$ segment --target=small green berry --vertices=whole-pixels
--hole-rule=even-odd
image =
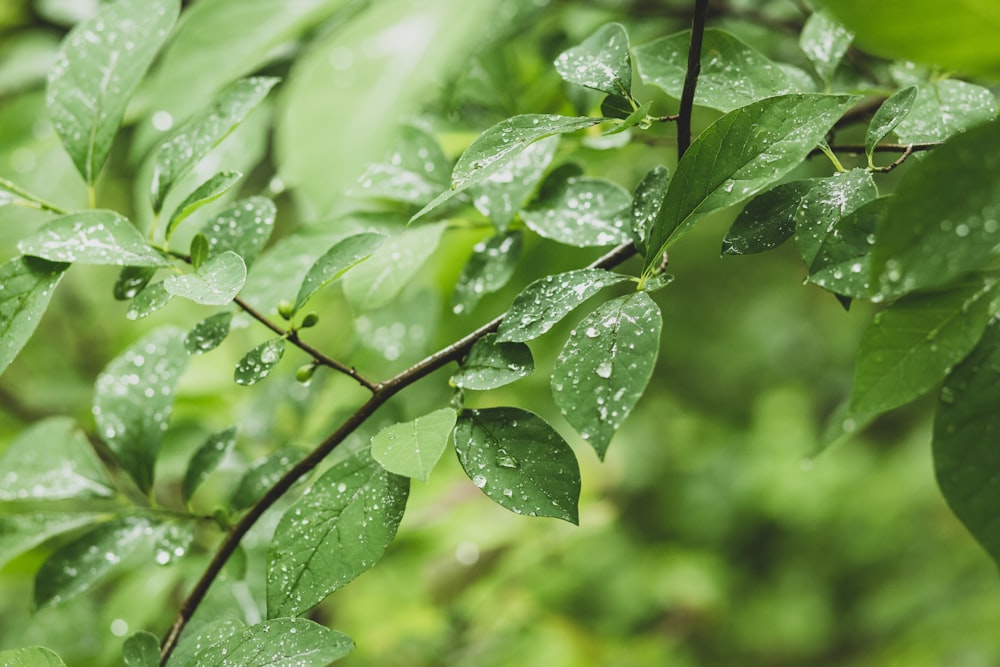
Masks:
[[[281,300],[278,304],[278,312],[280,316],[286,320],[291,320],[295,313],[295,309],[294,304],[286,300]]]
[[[311,381],[316,367],[314,364],[307,364],[298,368],[295,375],[297,381],[303,384],[306,384]]]

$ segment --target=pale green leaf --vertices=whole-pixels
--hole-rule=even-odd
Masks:
[[[186,350],[192,354],[201,354],[212,350],[219,346],[228,335],[233,317],[233,313],[227,311],[212,315],[198,323],[185,337],[184,342]]]
[[[604,137],[622,133],[638,125],[642,129],[647,129],[650,127],[649,112],[652,106],[652,99],[640,105],[633,111],[622,119],[620,123],[603,132]]]
[[[179,205],[171,216],[165,232],[165,237],[169,240],[176,227],[194,212],[203,206],[214,201],[230,190],[243,175],[238,171],[223,171],[215,175],[197,188]]]
[[[67,667],[62,659],[54,652],[47,648],[39,646],[29,647],[0,651],[0,663],[7,667]]]
[[[472,310],[484,295],[495,292],[507,284],[515,271],[521,252],[523,235],[519,230],[495,235],[475,245],[472,254],[462,270],[452,297],[452,310],[457,314],[466,313]]]
[[[722,250],[723,254],[736,255],[760,253],[778,247],[795,233],[797,218],[801,211],[803,202],[816,184],[816,179],[809,179],[781,184],[759,195],[749,202],[737,217],[723,239]]]
[[[39,257],[56,262],[74,262],[84,264],[157,267],[168,265],[168,261],[150,246],[144,237],[129,220],[114,211],[106,210],[88,210],[59,217],[47,223],[20,242],[17,247],[23,254]]]
[[[372,255],[386,240],[384,235],[376,233],[361,233],[341,239],[322,255],[309,269],[298,292],[294,306],[297,312],[318,290],[341,276],[349,269]]]
[[[249,627],[238,634],[216,643],[201,651],[187,664],[191,667],[306,667],[324,667],[350,653],[354,647],[353,641],[345,635],[303,618],[275,618]]]
[[[148,285],[144,288],[134,297],[130,303],[125,317],[130,320],[136,320],[144,318],[166,305],[173,296],[164,288],[164,280]]]
[[[6,369],[31,337],[47,307],[52,294],[68,265],[51,263],[39,259],[19,257],[0,265],[0,374]]]
[[[123,661],[127,667],[155,667],[159,666],[160,649],[158,637],[149,632],[141,631],[127,638],[123,646]]]
[[[242,257],[248,267],[252,264],[270,237],[276,217],[276,208],[272,200],[265,197],[257,196],[238,201],[217,215],[200,230],[209,243],[208,258],[216,257],[228,251],[234,252]]]
[[[807,19],[800,36],[799,43],[800,47],[812,64],[822,80],[828,83],[832,77],[853,39],[853,34],[838,22],[822,12],[816,12]]]
[[[182,297],[203,305],[225,305],[230,303],[244,285],[246,279],[247,271],[243,258],[234,252],[226,251],[209,259],[193,273],[170,276],[164,282],[164,288],[173,295]]]
[[[547,181],[541,197],[520,213],[528,227],[542,236],[562,243],[580,247],[613,245],[631,240],[631,197],[625,189],[610,181],[580,176],[571,176],[554,183]]]
[[[404,125],[397,131],[396,144],[386,160],[369,165],[359,179],[357,185],[348,191],[350,195],[385,199],[423,206],[449,185],[451,163],[444,155],[437,141],[430,132],[421,127],[413,125]]]
[[[392,425],[383,429],[371,439],[371,453],[374,459],[388,471],[398,475],[427,481],[431,472],[445,450],[458,415],[452,408],[444,408],[408,422]]]
[[[540,182],[545,171],[555,155],[559,142],[559,135],[554,135],[531,144],[502,169],[480,183],[472,187],[469,192],[474,206],[478,211],[492,220],[499,230],[506,230],[515,215]]]
[[[255,462],[243,476],[234,493],[230,502],[233,509],[240,510],[250,507],[259,500],[268,489],[272,486],[300,460],[304,454],[302,450],[292,447],[284,447]]]
[[[497,342],[495,334],[487,334],[478,340],[469,351],[458,370],[452,376],[451,381],[454,385],[464,389],[479,390],[488,390],[509,384],[530,374],[534,369],[534,362],[529,348],[522,342]]]
[[[602,27],[580,44],[561,53],[555,60],[555,68],[562,78],[568,82],[607,93],[627,98],[631,97],[631,81],[632,71],[629,41],[624,27],[616,23],[611,23]]]
[[[194,454],[190,460],[182,482],[182,498],[185,503],[189,502],[197,489],[218,466],[235,445],[237,432],[236,427],[230,427],[224,430],[210,435]]]
[[[30,513],[20,514],[6,512],[0,516],[0,568],[4,567],[10,560],[55,536],[96,522],[102,518],[99,514],[79,512],[61,512],[35,511]]]
[[[899,141],[905,144],[942,141],[955,134],[995,119],[997,115],[997,99],[989,89],[962,81],[946,79],[918,85],[918,92],[908,114],[900,120],[894,129]]]
[[[266,341],[258,345],[245,354],[237,364],[234,373],[234,380],[237,384],[245,386],[252,385],[266,378],[283,357],[286,346],[285,338],[277,337]]]
[[[878,192],[870,173],[863,169],[854,169],[825,178],[814,180],[807,194],[802,197],[795,211],[796,224],[794,238],[803,261],[812,269],[817,256],[829,244],[836,244],[839,239],[837,222],[864,204],[876,198]]]
[[[892,95],[880,106],[873,116],[867,129],[865,143],[866,154],[870,157],[873,153],[875,148],[910,112],[917,97],[919,90],[917,86],[909,86]]]

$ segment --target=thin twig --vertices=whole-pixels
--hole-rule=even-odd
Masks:
[[[899,166],[914,152],[914,145],[909,145],[895,161],[888,165],[883,167],[873,167],[873,170],[882,173],[887,173]]]
[[[684,154],[691,142],[691,118],[696,88],[701,66],[701,54],[708,4],[708,0],[697,0],[692,25],[686,74],[679,109],[677,122],[678,160]]]

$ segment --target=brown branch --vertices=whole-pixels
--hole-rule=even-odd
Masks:
[[[701,66],[701,53],[708,6],[708,0],[696,0],[689,47],[687,67],[677,120],[678,161],[691,144],[691,119],[696,88]]]
[[[873,170],[882,173],[887,173],[899,166],[914,152],[914,146],[912,145],[906,147],[902,154],[895,161],[888,165],[883,167],[874,167]]]

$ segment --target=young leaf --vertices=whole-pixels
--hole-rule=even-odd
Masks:
[[[52,294],[68,264],[55,264],[39,259],[19,257],[0,265],[0,374],[7,368],[33,334],[47,307]]]
[[[828,84],[851,43],[854,35],[842,25],[822,12],[816,12],[808,18],[801,33],[799,43],[800,47],[812,64],[823,81]]]
[[[14,205],[28,207],[59,214],[63,214],[67,212],[59,207],[50,203],[27,191],[7,179],[0,177],[0,207]]]
[[[658,215],[669,184],[669,171],[662,165],[653,168],[647,173],[636,187],[632,200],[632,235],[634,243],[641,253],[645,253],[646,249],[645,245],[653,222]]]
[[[90,444],[73,419],[66,417],[52,417],[38,422],[19,434],[0,457],[0,470],[6,471],[0,478],[0,501],[77,499],[113,496],[110,480],[94,454]]]
[[[483,296],[498,290],[507,284],[514,272],[521,253],[523,233],[518,230],[495,235],[475,245],[472,254],[463,269],[455,288],[452,298],[452,310],[457,314],[466,313],[472,310]]]
[[[191,240],[189,253],[192,267],[197,271],[201,266],[205,264],[209,257],[210,251],[209,242],[206,236],[202,233],[198,233],[193,236]]]
[[[703,37],[701,69],[696,90],[695,104],[727,112],[766,98],[798,92],[801,88],[770,60],[728,32],[715,29],[706,29]],[[638,70],[645,83],[657,86],[673,98],[680,99],[686,77],[688,52],[691,35],[689,30],[635,48],[635,54]]]
[[[212,350],[219,346],[229,333],[233,316],[232,312],[225,311],[208,317],[200,322],[185,336],[184,343],[186,350],[191,354],[201,354]]]
[[[891,198],[886,197],[868,202],[835,222],[832,229],[811,264],[808,280],[829,291],[850,298],[871,298],[877,291],[871,279],[871,251],[880,221],[888,209]]]
[[[522,218],[531,229],[540,235],[558,242],[580,247],[613,245],[631,240],[631,199],[628,192],[616,184],[608,181],[585,177],[572,176],[553,183],[546,182],[544,195],[521,212]]]
[[[120,272],[113,289],[113,295],[116,300],[124,301],[135,298],[149,283],[158,270],[154,267],[138,267],[126,266]]]
[[[201,229],[209,244],[209,259],[231,250],[241,256],[249,268],[270,237],[276,217],[276,208],[272,200],[264,197],[257,196],[238,201],[218,215]]]
[[[92,410],[98,435],[105,443],[125,470],[135,481],[140,490],[147,493],[153,484],[154,468],[160,445],[173,405],[177,384],[189,358],[183,344],[183,331],[172,327],[155,330],[129,347],[111,362],[97,378]]]
[[[54,652],[47,648],[39,646],[29,647],[0,651],[0,663],[9,667],[67,667],[62,659]]]
[[[0,516],[0,568],[4,567],[10,560],[55,536],[96,522],[104,516],[96,513],[33,511],[26,514],[16,514],[8,512]]]
[[[974,278],[945,291],[908,295],[875,316],[860,344],[850,411],[858,413],[879,413],[907,403],[929,390],[945,376],[950,368],[966,356],[980,338],[988,320],[996,312],[998,292],[996,279]]]
[[[533,359],[529,348],[522,342],[497,342],[495,334],[487,334],[478,340],[469,351],[460,368],[450,379],[453,384],[464,389],[479,390],[488,390],[509,384],[530,374],[534,369]]]
[[[497,342],[524,342],[538,337],[545,333],[587,299],[606,287],[631,280],[628,276],[612,273],[602,269],[580,269],[539,279],[528,285],[515,299],[498,328]]]
[[[75,262],[83,264],[156,267],[169,265],[167,261],[149,245],[143,236],[130,221],[112,210],[90,210],[62,216],[51,221],[20,241],[18,248],[23,254],[39,257],[56,262]]]
[[[808,179],[781,184],[759,195],[749,202],[733,223],[723,240],[722,249],[723,254],[738,255],[759,253],[778,247],[794,234],[796,227],[796,220],[802,210],[802,204],[815,185],[817,179]]]
[[[52,553],[39,569],[35,576],[34,602],[37,608],[60,604],[88,590],[126,558],[151,548],[153,540],[154,525],[148,518],[141,516],[126,516],[109,521],[84,534]]]
[[[910,112],[916,99],[919,90],[917,86],[910,86],[897,92],[886,100],[874,114],[869,124],[866,134],[865,145],[866,153],[870,161],[875,148]]]
[[[151,201],[154,212],[159,213],[168,192],[192,167],[235,128],[264,98],[279,79],[268,77],[252,77],[237,81],[220,92],[208,108],[186,121],[155,149],[152,155],[153,169],[150,187]]]
[[[173,232],[180,223],[201,207],[217,199],[230,190],[235,183],[242,177],[242,173],[237,171],[223,171],[215,175],[197,188],[179,205],[171,216],[165,232],[165,238],[169,240]]]
[[[127,667],[157,667],[159,663],[160,650],[158,637],[146,631],[141,631],[127,638],[123,646],[123,661]]]
[[[267,585],[267,617],[302,614],[370,568],[379,560],[394,537],[405,508],[410,480],[386,471],[364,450],[331,467],[313,484],[308,493],[299,498],[280,519],[268,552]]]
[[[248,667],[294,666],[299,667],[324,667],[350,653],[354,647],[353,641],[345,635],[303,618],[275,618],[249,627],[238,634],[211,645],[198,653],[188,665],[200,667],[229,667],[237,665]]]
[[[119,0],[103,5],[97,15],[76,25],[62,43],[57,61],[48,78],[46,106],[55,128],[78,171],[88,184],[93,185],[106,159],[130,98],[176,20],[180,9],[179,0]]]
[[[829,244],[838,242],[839,235],[834,233],[837,222],[864,204],[876,198],[878,193],[870,172],[863,169],[854,169],[847,172],[839,173],[827,178],[815,180],[810,190],[801,200],[795,214],[796,221],[795,240],[802,258],[806,265],[812,269],[817,256]]]
[[[557,518],[576,524],[578,520],[578,503],[581,485],[578,463],[572,450],[560,435],[537,414],[517,408],[491,408],[482,410],[466,410],[460,415],[454,434],[456,452],[463,468],[475,486],[496,503],[518,514]]]
[[[968,357],[949,374],[940,392],[935,413],[932,442],[935,473],[942,492],[952,510],[995,561],[1000,561],[1000,526],[997,522],[994,487],[1000,471],[1000,451],[996,446],[996,435],[1000,429],[1000,324],[993,319],[979,344]]]
[[[451,165],[433,135],[423,128],[413,125],[404,125],[400,128],[395,148],[385,161],[367,166],[356,187],[348,191],[350,195],[384,199],[422,206],[430,201],[444,188],[448,188]]]
[[[624,117],[620,123],[603,132],[603,136],[609,136],[621,133],[637,125],[642,129],[648,129],[650,125],[647,119],[652,105],[652,101],[648,101],[638,106],[632,113]]]
[[[602,27],[580,44],[561,53],[555,60],[555,68],[565,81],[614,95],[631,98],[631,79],[632,71],[629,41],[624,27],[616,23],[611,23]]]
[[[171,276],[164,281],[163,286],[170,293],[204,305],[227,305],[233,300],[245,283],[247,271],[243,258],[234,252],[226,251],[209,259],[194,273]]]
[[[671,181],[662,208],[651,230],[646,257],[646,272],[659,262],[660,255],[705,214],[743,201],[778,180],[802,161],[857,98],[845,95],[800,94],[772,97],[735,110],[718,119],[697,138],[683,156]]]
[[[538,184],[554,156],[560,141],[559,136],[555,135],[533,143],[517,155],[502,169],[469,190],[474,206],[478,211],[492,220],[498,230],[505,231],[511,221]]]
[[[388,471],[395,474],[427,481],[432,470],[440,458],[446,447],[457,418],[457,412],[450,408],[443,408],[415,420],[386,427],[373,437],[371,443],[371,453],[374,459]]]
[[[238,385],[248,386],[252,385],[267,377],[283,356],[286,346],[285,338],[277,337],[266,341],[258,345],[248,352],[238,363],[234,372],[234,380]]]
[[[173,296],[164,288],[164,280],[151,284],[142,289],[132,300],[126,313],[126,318],[130,320],[136,320],[144,318],[166,305]]]
[[[299,290],[293,309],[297,312],[318,290],[341,276],[349,269],[374,253],[385,241],[385,236],[377,233],[360,233],[340,240],[313,264],[306,275]]]
[[[578,324],[557,359],[551,381],[555,402],[569,422],[603,459],[611,438],[639,400],[652,374],[657,355],[662,321],[659,308],[644,291],[617,298],[604,304]]]
[[[917,95],[908,114],[899,121],[894,131],[903,144],[942,141],[953,135],[995,119],[997,115],[997,100],[989,89],[962,81],[945,79],[919,85]]]
[[[232,497],[230,503],[233,509],[238,511],[248,508],[258,501],[268,489],[272,486],[302,458],[304,452],[298,448],[290,447],[284,447],[254,463],[244,475]]]
[[[230,427],[222,431],[210,435],[203,445],[193,455],[188,465],[182,484],[182,498],[184,502],[188,503],[198,488],[204,481],[216,468],[236,444],[237,427]]]

